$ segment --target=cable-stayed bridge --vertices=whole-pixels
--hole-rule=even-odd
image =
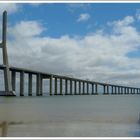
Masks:
[[[104,83],[75,78],[61,75],[59,75],[48,73],[41,72],[33,70],[23,69],[25,68],[10,67],[8,62],[7,45],[6,43],[7,39],[7,13],[5,10],[3,13],[2,33],[2,41],[0,44],[0,48],[2,49],[3,59],[3,63],[4,64],[0,65],[0,70],[4,71],[4,81],[5,89],[4,91],[0,91],[0,95],[5,96],[16,96],[16,74],[19,73],[20,75],[19,86],[20,92],[19,90],[20,96],[24,96],[25,94],[25,74],[28,75],[28,96],[32,96],[33,90],[33,78],[34,74],[36,76],[35,80],[36,92],[36,96],[43,96],[43,80],[45,79],[49,80],[49,94],[50,96],[55,95],[97,95],[99,94],[99,90],[102,90],[102,94],[105,95],[110,95],[134,94],[140,94],[140,88],[123,86],[124,85],[119,85]]]

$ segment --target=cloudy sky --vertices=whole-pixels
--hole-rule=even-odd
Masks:
[[[106,82],[131,86],[136,86],[140,87],[140,8],[139,10],[140,4],[108,4],[110,3],[102,4],[93,3],[91,4],[71,4],[73,3],[65,4],[16,4],[12,3],[4,4],[0,3],[0,13],[2,14],[3,10],[8,10],[8,45],[9,61],[11,66],[23,67],[26,68],[46,72],[82,78],[102,82]],[[0,63],[2,63],[2,59],[0,59]],[[2,18],[0,16],[0,23]]]

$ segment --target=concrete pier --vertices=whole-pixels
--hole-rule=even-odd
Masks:
[[[15,71],[11,71],[11,77],[12,89],[14,92],[16,89],[16,72]]]
[[[41,83],[42,84],[41,80],[41,76],[42,75],[38,74],[36,76],[36,94],[37,96],[41,96],[41,85],[42,87]]]
[[[114,90],[114,94],[117,94],[117,87],[115,85]]]
[[[24,96],[24,72],[22,72],[24,71],[20,72],[20,96]]]
[[[86,93],[88,96],[89,92],[89,86],[88,82],[86,83],[87,93]]]
[[[92,84],[92,93],[90,94],[94,95],[94,84]]]
[[[65,79],[65,95],[68,95],[68,81],[69,80]]]
[[[62,84],[63,80],[62,77],[61,79],[60,77],[60,95],[63,95],[63,82]]]
[[[136,89],[132,88],[132,93],[130,94],[135,94],[135,90]]]
[[[123,87],[121,87],[121,94],[123,94]]]
[[[54,95],[55,95],[59,94],[56,92],[58,91],[57,88],[57,78],[55,76],[55,81],[54,85],[55,87],[55,91]]]
[[[95,93],[97,96],[98,92],[98,86],[99,85],[95,84]]]
[[[107,94],[109,94],[109,86],[107,84]]]
[[[32,74],[30,72],[28,75],[28,92],[29,96],[32,96]]]
[[[49,84],[50,89],[49,90],[50,96],[52,96],[52,86],[53,76],[51,74],[50,79],[50,86]]]
[[[132,91],[133,93],[133,89],[131,87],[130,90],[131,92],[129,93],[133,94]]]
[[[137,89],[137,94],[139,94],[139,89]]]
[[[72,89],[73,89],[72,79],[71,81],[70,79],[70,95],[73,95]]]
[[[111,94],[114,94],[114,86],[111,86]]]
[[[85,82],[83,80],[83,96],[85,93]]]
[[[108,95],[109,93],[109,86],[107,85],[103,85],[103,93],[104,95]]]
[[[121,94],[121,87],[118,87],[118,94]]]
[[[79,81],[79,95],[81,95],[81,81]]]
[[[77,95],[77,82],[78,81],[74,80],[74,94]]]

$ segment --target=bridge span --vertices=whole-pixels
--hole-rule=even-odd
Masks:
[[[25,80],[25,74],[29,75],[28,76],[28,95],[31,96],[32,96],[33,78],[33,76],[36,76],[35,80],[36,82],[36,91],[36,95],[39,96],[43,96],[43,90],[42,92],[43,86],[43,80],[46,79],[49,81],[49,93],[50,97],[52,95],[98,95],[100,91],[103,95],[112,95],[133,94],[140,94],[140,88],[130,87],[125,87],[127,86],[109,84],[86,80],[75,78],[70,77],[61,75],[58,75],[36,71],[20,68],[13,67],[9,67],[10,71],[12,87],[12,90],[15,91],[16,89],[16,76],[18,72],[20,74],[19,87],[20,91],[20,96],[24,96]],[[5,67],[2,65],[0,65],[0,70],[2,70],[3,71]]]
[[[5,90],[0,92],[0,95],[5,96],[16,96],[16,74],[19,73],[20,75],[19,86],[20,92],[19,90],[20,96],[24,96],[25,94],[25,74],[29,75],[28,76],[28,96],[32,96],[33,94],[33,77],[35,74],[36,78],[36,88],[36,96],[43,96],[43,80],[48,78],[49,82],[49,94],[50,96],[55,95],[98,95],[100,91],[104,95],[110,95],[135,94],[140,94],[140,88],[123,86],[121,85],[117,85],[113,84],[103,83],[87,80],[80,79],[66,76],[47,73],[32,70],[24,69],[25,68],[10,67],[8,61],[7,47],[6,43],[7,27],[7,13],[8,12],[4,11],[3,16],[3,22],[2,39],[2,43],[0,43],[0,48],[2,48],[3,58],[3,63],[4,64],[0,65],[0,70],[4,72],[4,76]]]

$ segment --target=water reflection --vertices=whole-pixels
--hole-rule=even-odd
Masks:
[[[0,123],[1,132],[1,136],[4,137],[8,136],[7,135],[8,129],[8,122],[4,121],[5,122]]]

